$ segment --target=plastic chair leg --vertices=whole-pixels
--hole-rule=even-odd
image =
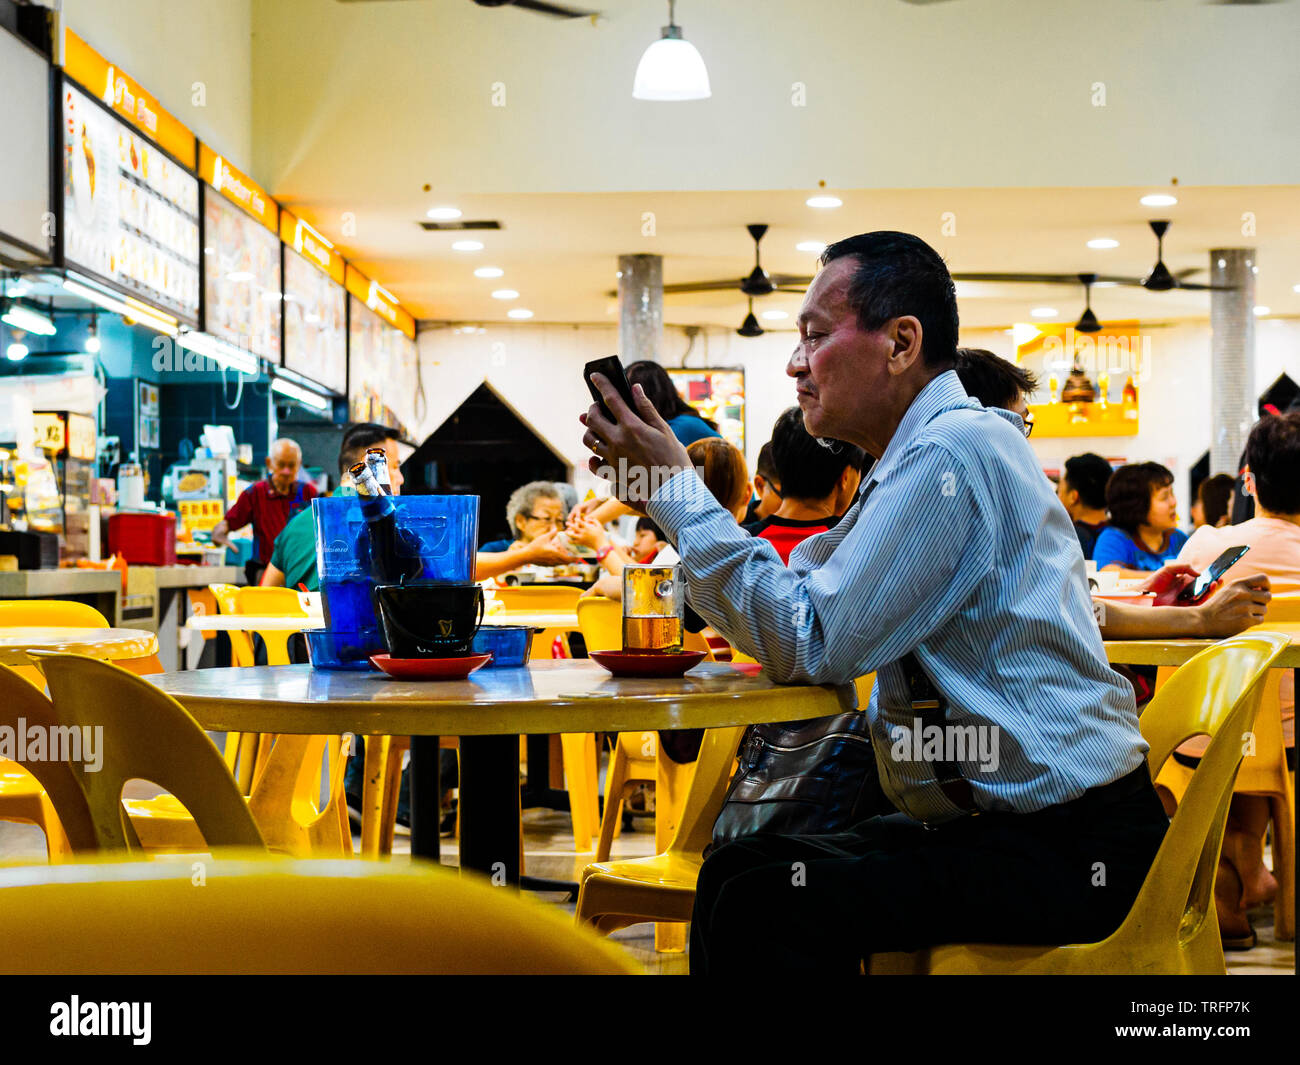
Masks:
[[[624,793],[627,781],[627,758],[620,745],[615,741],[610,757],[609,768],[606,775],[605,806],[600,826],[600,833],[594,858],[595,862],[604,862],[609,860],[612,843],[621,821]]]
[[[387,736],[367,736],[365,746],[365,756],[363,772],[362,813],[360,856],[365,859],[378,859],[382,853],[381,838],[382,832],[386,769],[391,738]]]
[[[384,785],[380,843],[380,854],[385,857],[391,857],[395,832],[397,811],[400,795],[403,756],[409,750],[410,742],[409,737],[392,737],[388,749],[384,772]]]
[[[656,761],[655,833],[656,853],[666,853],[676,831],[695,770],[695,764],[682,765],[675,763],[664,753],[661,744]],[[679,953],[685,951],[687,925],[661,922],[655,924],[655,950],[664,953]]]
[[[1296,873],[1295,828],[1292,809],[1288,807],[1285,796],[1270,796],[1270,807],[1272,830],[1272,853],[1274,874],[1278,885],[1274,908],[1274,937],[1279,941],[1293,941],[1295,937],[1295,887]]]
[[[590,851],[596,830],[598,805],[596,772],[597,766],[594,734],[563,734],[561,738],[563,750],[565,775],[569,793],[575,847],[576,851]]]

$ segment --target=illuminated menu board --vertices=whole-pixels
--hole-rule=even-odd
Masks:
[[[691,369],[669,369],[669,374],[680,396],[701,416],[716,423],[719,431],[725,439],[743,452],[745,445],[745,383],[743,370]]]
[[[210,188],[206,191],[204,208],[205,306],[205,330],[212,334],[278,363],[280,358],[281,306],[281,276],[279,237],[250,215],[218,195]]]
[[[414,401],[418,385],[417,343],[399,329],[390,325],[355,296],[351,296],[349,326],[349,404],[351,417],[357,421],[372,421],[402,429],[401,414],[393,409],[393,405],[400,402],[406,412]]]
[[[158,307],[196,325],[199,306],[198,180],[138,133],[71,84],[63,84],[63,151],[64,259],[68,265],[77,266]]]
[[[346,393],[347,384],[347,337],[345,327],[345,289],[292,248],[284,247],[284,366],[340,394]]]

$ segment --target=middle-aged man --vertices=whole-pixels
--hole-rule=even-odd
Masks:
[[[212,542],[217,545],[229,545],[228,533],[252,523],[254,538],[253,557],[247,566],[249,584],[256,584],[261,572],[270,561],[275,540],[294,515],[310,506],[310,501],[319,494],[314,485],[299,480],[303,454],[298,444],[289,438],[279,438],[272,443],[266,461],[268,476],[245,489],[212,532]]]
[[[1018,416],[970,400],[954,374],[958,321],[953,281],[938,254],[914,235],[877,231],[829,246],[799,315],[800,340],[788,366],[810,434],[855,444],[877,458],[855,503],[833,529],[803,541],[784,567],[771,544],[745,536],[699,482],[683,449],[638,391],[634,414],[603,378],[595,379],[617,422],[604,419],[595,405],[583,417],[592,470],[614,481],[620,496],[645,510],[677,546],[694,608],[777,681],[844,685],[873,670],[878,677],[867,709],[883,787],[899,811],[833,836],[756,835],[718,848],[701,868],[692,925],[691,964],[693,972],[814,971],[856,973],[864,956],[949,942],[1061,943],[1100,940],[1116,928],[1132,904],[1168,825],[1147,773],[1131,688],[1107,664],[1091,605],[1075,532],[1031,452]],[[909,653],[945,701],[948,726],[971,726],[997,758],[930,755],[904,740],[915,715],[903,661]]]

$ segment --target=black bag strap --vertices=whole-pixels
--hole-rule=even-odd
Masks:
[[[914,653],[909,651],[897,661],[903,671],[908,687],[914,719],[920,720],[922,731],[931,725],[943,729],[946,722],[947,700],[931,680]],[[945,797],[965,813],[978,810],[970,784],[962,775],[956,763],[945,759],[932,762],[936,780]]]

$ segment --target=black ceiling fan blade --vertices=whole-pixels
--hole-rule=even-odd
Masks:
[[[745,279],[738,278],[733,280],[706,281],[665,285],[662,290],[666,295],[704,292],[727,291],[733,291],[741,287]]]
[[[508,5],[555,17],[568,19],[590,17],[600,13],[593,11],[580,9],[549,3],[544,0],[514,0]]]
[[[1182,290],[1201,291],[1237,291],[1239,287],[1230,285],[1217,285],[1188,282],[1179,280],[1175,287]]]
[[[753,300],[751,296],[748,302],[748,313],[742,324],[736,331],[740,336],[750,338],[763,335],[764,331],[759,324],[753,312]]]
[[[1077,285],[1079,281],[1077,274],[1019,273],[962,272],[951,274],[954,281],[1004,283],[1028,283]]]
[[[807,286],[798,286],[782,285],[776,287],[775,291],[785,293],[793,293],[802,294],[807,292]]]
[[[775,285],[779,288],[792,288],[796,287],[806,289],[813,282],[813,277],[808,275],[793,275],[776,273],[769,275]]]

